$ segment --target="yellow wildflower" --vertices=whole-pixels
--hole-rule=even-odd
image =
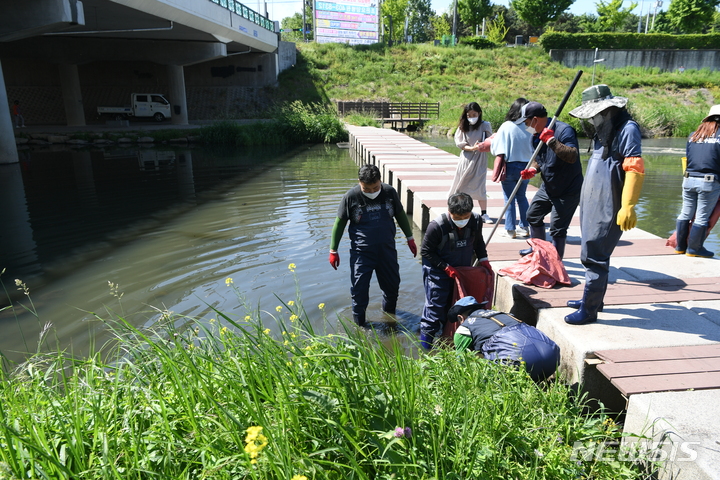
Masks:
[[[286,362],[286,364],[287,366],[291,366],[293,364],[291,363],[293,362],[290,361]]]
[[[276,309],[277,312],[281,312],[283,308],[282,306],[277,306]]]
[[[220,330],[220,334],[223,335],[227,334],[228,330],[227,327],[223,326]]]
[[[285,346],[289,345],[289,340],[285,340],[283,343],[284,346],[285,344]]]
[[[288,269],[292,272],[294,272],[296,267],[297,266],[293,263],[291,263],[288,265]]]
[[[226,286],[229,286],[233,284],[234,283],[232,278],[230,277],[229,277],[225,279]]]
[[[267,329],[263,330],[263,333],[268,334],[270,334],[271,330],[269,328],[265,328]]]
[[[291,338],[296,338],[297,336],[298,335],[292,332],[290,334]]]
[[[295,322],[298,318],[298,316],[294,314],[292,315],[291,315],[289,319],[290,319],[291,322]]]
[[[291,480],[308,480],[308,478],[306,476],[302,475],[296,475],[292,477]]]
[[[320,310],[324,310],[325,306],[325,303],[320,303],[318,306],[318,307]]]
[[[249,321],[253,318],[249,315],[246,315],[245,317],[245,321]]]
[[[251,461],[250,463],[253,464],[257,463],[257,458],[261,452],[267,445],[268,442],[266,437],[261,434],[263,427],[259,426],[250,426],[246,431],[245,445],[244,450],[250,457]]]
[[[287,305],[290,306],[294,306],[295,302],[292,300],[291,300],[287,302]]]

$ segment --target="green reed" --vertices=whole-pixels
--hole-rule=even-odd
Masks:
[[[319,305],[326,331],[317,334],[300,298],[280,302],[272,311],[250,310],[240,319],[215,311],[210,319],[190,319],[161,311],[154,328],[140,329],[111,311],[103,321],[116,333],[114,342],[81,359],[66,351],[35,355],[11,371],[3,371],[0,386],[0,478],[65,479],[394,479],[561,479],[574,478],[645,479],[642,469],[627,461],[604,462],[573,457],[573,442],[592,444],[620,439],[620,428],[602,411],[587,416],[587,401],[560,382],[534,383],[521,369],[490,363],[469,352],[460,354],[445,348],[428,355],[415,350],[409,356],[398,340],[379,342],[372,331],[360,330],[341,321],[339,331],[330,332],[323,303]],[[241,297],[231,278],[225,284]],[[112,294],[119,302],[117,287]]]

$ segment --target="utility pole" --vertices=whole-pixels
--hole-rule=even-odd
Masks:
[[[452,32],[454,40],[456,37],[457,39],[457,0],[455,0],[454,3],[453,24],[453,28]]]
[[[642,13],[644,6],[644,2],[645,1],[641,2],[641,6],[640,13],[638,17],[639,18],[638,22],[637,33],[640,34],[642,29]]]
[[[655,4],[655,9],[653,15],[652,25],[651,29],[654,29],[654,25],[657,12],[657,11],[660,6],[661,8],[663,3],[662,0],[657,0],[657,2]]]

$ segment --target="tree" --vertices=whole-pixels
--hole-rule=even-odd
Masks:
[[[452,25],[449,16],[446,12],[445,14],[433,16],[430,20],[433,30],[433,39],[440,40],[445,35],[451,35]]]
[[[524,21],[533,26],[539,27],[543,27],[549,22],[558,18],[560,14],[569,8],[574,2],[574,0],[511,0],[511,6]]]
[[[385,30],[385,34],[387,41],[392,40],[394,43],[402,41],[404,26],[408,4],[408,0],[386,0],[382,3],[381,10],[381,15]]]
[[[412,36],[413,42],[425,42],[432,39],[432,28],[431,19],[434,13],[431,7],[430,0],[408,0],[408,34]]]
[[[458,0],[458,13],[461,20],[465,23],[471,26],[475,26],[481,24],[484,19],[490,16],[492,12],[492,5],[489,0]]]
[[[682,33],[688,34],[693,33],[701,33],[712,24],[716,6],[720,3],[720,0],[672,0],[667,13],[670,24],[677,30]]]
[[[302,25],[302,13],[297,12],[292,16],[283,18],[281,21],[281,30],[288,30],[292,29],[294,31],[288,32],[281,32],[281,40],[298,43],[303,42]]]
[[[597,3],[596,3],[598,15],[599,31],[607,32],[616,31],[623,28],[627,20],[632,14],[631,12],[639,5],[634,1],[628,8],[622,8],[623,0],[611,0],[607,3],[602,0]]]

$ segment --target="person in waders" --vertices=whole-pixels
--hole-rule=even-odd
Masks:
[[[429,222],[421,247],[423,278],[425,293],[425,302],[420,327],[420,342],[422,347],[428,350],[432,348],[433,341],[442,333],[453,293],[454,279],[459,275],[454,267],[463,266],[472,266],[474,253],[479,260],[479,263],[489,270],[492,270],[487,256],[486,246],[482,234],[482,217],[473,211],[473,199],[466,193],[456,193],[448,198],[448,212]]]
[[[608,85],[595,85],[582,91],[582,104],[570,112],[571,116],[590,121],[595,131],[593,139],[594,149],[589,160],[581,192],[580,209],[581,235],[581,261],[585,269],[585,285],[582,299],[568,301],[566,306],[579,309],[565,318],[565,323],[579,325],[596,322],[598,312],[602,310],[609,274],[609,260],[623,232],[635,227],[637,220],[634,208],[638,202],[644,178],[644,162],[642,158],[640,128],[626,109],[627,98],[613,96]]]
[[[543,182],[534,196],[527,213],[527,219],[530,225],[531,238],[546,240],[544,218],[550,212],[549,234],[560,259],[564,256],[568,228],[579,202],[583,179],[577,135],[575,129],[563,122],[557,120],[552,131],[548,127],[552,119],[548,117],[545,107],[538,103],[539,108],[534,111],[535,115],[525,119],[525,124],[536,132],[533,138],[533,145],[535,149],[541,140],[544,144],[531,167],[522,171],[521,176],[525,181],[533,178],[539,169]],[[532,253],[532,247],[519,251],[522,256]]]
[[[676,234],[676,253],[696,257],[710,258],[714,256],[713,252],[707,250],[704,246],[704,242],[710,227],[710,218],[720,196],[720,128],[720,105],[714,105],[693,134],[690,135],[686,148],[687,165],[684,174],[682,186],[683,203],[681,212],[677,219]]]
[[[407,238],[407,245],[415,257],[417,250],[408,218],[404,211],[397,192],[392,186],[382,183],[379,168],[374,165],[364,165],[359,169],[358,184],[347,192],[341,200],[332,232],[329,257],[329,263],[336,271],[340,263],[340,258],[337,250],[347,224],[349,221],[352,312],[354,321],[360,326],[366,326],[366,311],[369,301],[369,290],[371,277],[374,271],[383,296],[382,309],[385,313],[395,314],[399,289],[400,279],[395,242],[396,228],[394,218]]]
[[[455,333],[453,341],[457,351],[471,350],[479,353],[486,359],[512,365],[523,365],[535,382],[545,379],[555,373],[561,357],[559,346],[542,332],[506,313],[487,309],[478,303],[474,297],[468,296],[460,299],[451,307],[448,313],[449,318],[457,317],[461,324]]]

